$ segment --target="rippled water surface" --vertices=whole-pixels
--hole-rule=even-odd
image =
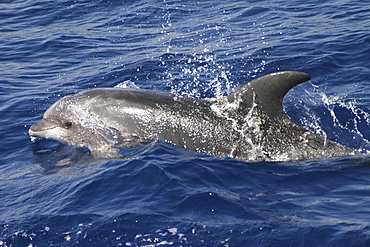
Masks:
[[[32,141],[27,133],[30,125],[40,120],[48,107],[63,96],[98,87],[128,86],[176,93],[192,97],[209,98],[225,96],[257,77],[277,71],[294,70],[310,73],[312,80],[295,88],[284,98],[285,112],[294,120],[317,133],[363,153],[370,151],[370,35],[370,7],[361,0],[293,1],[168,1],[164,0],[134,1],[107,0],[95,1],[35,1],[1,1],[0,6],[0,127],[1,140],[0,153],[0,246],[370,246],[370,160],[368,155],[289,163],[244,162],[225,158],[215,158],[183,150],[162,142],[151,143],[139,148],[123,150],[129,159],[95,160],[86,149],[68,147],[55,141],[43,140]]]

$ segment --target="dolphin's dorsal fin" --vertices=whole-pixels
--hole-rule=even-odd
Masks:
[[[247,113],[251,107],[256,107],[272,118],[286,116],[283,112],[282,105],[283,99],[287,92],[292,88],[311,79],[310,75],[302,72],[292,71],[285,71],[283,72],[278,72],[263,76],[256,79],[226,97],[228,102],[232,102],[239,101],[239,106],[238,111],[241,113]]]

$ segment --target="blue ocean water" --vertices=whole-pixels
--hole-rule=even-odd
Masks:
[[[107,0],[93,1],[87,0],[25,1],[3,0],[0,4],[0,137],[0,246],[370,246],[370,156],[339,157],[292,163],[245,162],[224,158],[216,158],[183,150],[162,142],[151,143],[141,148],[121,151],[129,155],[127,159],[95,160],[86,149],[68,147],[55,141],[43,140],[32,141],[27,133],[30,126],[41,119],[44,111],[61,97],[91,88],[127,85],[203,98],[222,97],[257,77],[276,71],[295,70],[310,73],[313,80],[293,89],[284,100],[285,111],[292,119],[321,135],[364,153],[370,151],[370,9],[368,4],[359,0],[292,1],[284,0],[215,1],[151,0],[143,1]]]

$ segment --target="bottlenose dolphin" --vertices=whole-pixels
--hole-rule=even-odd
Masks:
[[[28,133],[34,137],[52,139],[71,146],[89,148],[95,157],[114,157],[118,155],[118,147],[156,140],[163,140],[185,149],[219,157],[229,157],[240,160],[255,161],[294,161],[355,154],[352,150],[318,135],[294,122],[283,111],[282,103],[284,97],[289,90],[295,86],[310,80],[310,76],[306,73],[290,71],[274,73],[257,78],[226,97],[219,99],[199,99],[150,90],[134,89],[103,88],[90,90],[64,97],[52,105],[44,114],[43,120],[31,126]]]

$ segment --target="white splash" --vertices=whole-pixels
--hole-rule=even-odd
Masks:
[[[36,140],[39,138],[32,136],[30,136],[31,143],[32,141],[33,143],[37,141]]]
[[[132,88],[139,89],[139,86],[138,86],[133,82],[131,80],[128,80],[124,81],[120,83],[113,87],[116,88]]]

